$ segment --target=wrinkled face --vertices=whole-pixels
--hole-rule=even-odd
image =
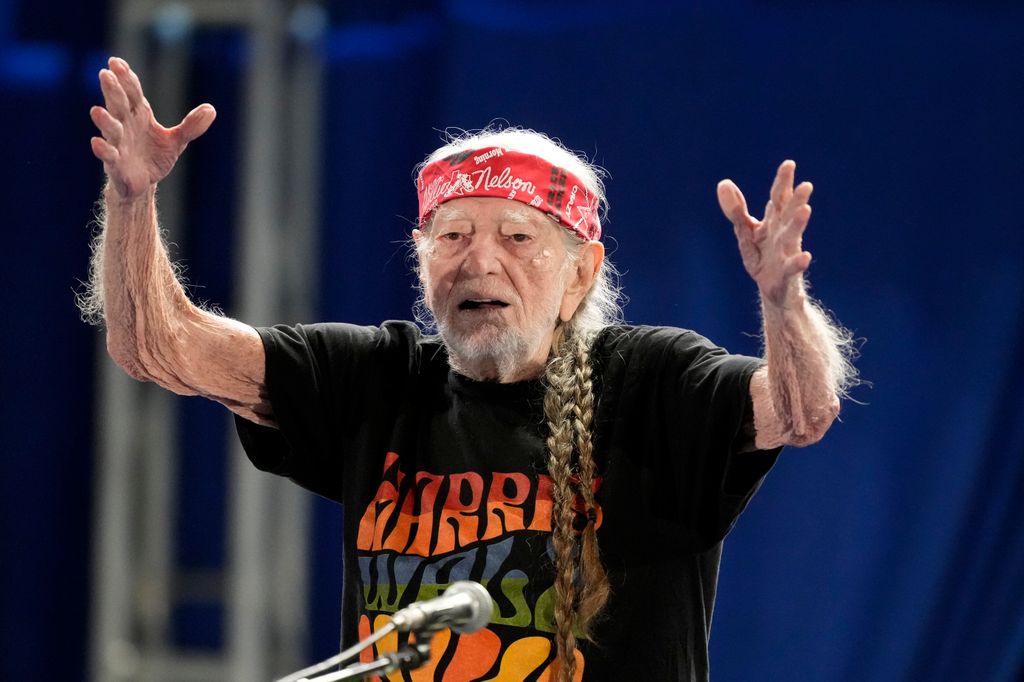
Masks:
[[[420,253],[421,273],[427,305],[432,312],[457,370],[479,379],[519,380],[537,372],[523,370],[528,367],[544,366],[569,285],[575,280],[576,269],[567,249],[563,228],[537,210],[516,201],[496,198],[468,197],[448,201],[439,207],[426,233],[413,232]]]

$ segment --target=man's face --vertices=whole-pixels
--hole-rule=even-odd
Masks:
[[[517,380],[537,375],[544,367],[568,286],[576,279],[576,269],[568,254],[563,229],[537,210],[516,201],[496,198],[468,197],[449,201],[438,207],[427,233],[413,232],[420,251],[421,273],[427,305],[432,312],[457,369],[477,379]]]

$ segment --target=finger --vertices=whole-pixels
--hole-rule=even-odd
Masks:
[[[720,182],[717,187],[717,194],[720,207],[726,217],[736,226],[745,226],[750,228],[756,225],[756,221],[749,215],[746,201],[742,193],[733,181],[726,179]]]
[[[90,115],[91,119],[103,135],[106,140],[115,146],[119,144],[123,134],[123,125],[117,120],[103,107],[93,106],[90,110]]]
[[[128,100],[115,74],[108,69],[102,69],[99,74],[100,85],[105,99],[106,108],[115,118],[124,119],[130,112]]]
[[[812,193],[814,188],[812,183],[808,181],[803,181],[795,188],[793,197],[794,202],[803,203],[807,203]]]
[[[804,181],[794,190],[792,198],[786,206],[782,216],[782,223],[787,226],[794,221],[797,214],[803,211],[803,208],[809,206],[807,202],[813,190],[811,183]],[[809,218],[809,212],[804,219],[804,223],[806,226],[806,219]]]
[[[796,275],[805,272],[808,268],[812,258],[811,254],[805,250],[788,258],[784,265],[784,275],[788,277]]]
[[[792,224],[802,232],[808,223],[812,213],[812,206],[809,204],[805,204],[795,210],[794,214]]]
[[[116,57],[111,57],[109,61],[110,70],[113,71],[118,78],[119,82],[127,97],[131,111],[143,104],[145,100],[141,85],[137,75],[132,71],[128,63],[123,59]]]
[[[106,164],[115,164],[119,157],[119,153],[115,147],[101,137],[92,137],[90,141],[92,150],[95,156]]]
[[[779,207],[784,207],[786,203],[792,195],[796,163],[791,160],[785,160],[779,167],[770,192],[771,200]]]
[[[180,136],[180,141],[187,144],[205,133],[216,118],[216,111],[212,105],[205,103],[198,106],[188,113],[180,124],[173,129],[176,134]]]

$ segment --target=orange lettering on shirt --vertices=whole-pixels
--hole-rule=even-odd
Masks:
[[[385,459],[384,468],[384,475],[373,500],[368,504],[360,521],[357,537],[357,548],[361,550],[375,550],[380,549],[384,526],[396,508],[399,496],[399,489],[404,476],[398,466],[399,457],[397,453],[388,452]]]
[[[425,556],[430,556],[430,545],[433,534],[435,509],[437,494],[445,477],[420,471],[416,473],[416,479],[418,492],[418,512],[415,518],[416,532],[414,539],[404,553]]]
[[[483,540],[493,539],[509,532],[521,530],[525,528],[523,503],[528,499],[531,489],[530,479],[523,473],[500,473],[494,472],[488,493],[487,508],[487,521]]]
[[[432,554],[437,555],[452,551],[457,547],[465,547],[476,541],[479,535],[479,518],[478,514],[483,496],[484,485],[482,477],[478,473],[469,472],[449,475],[448,495],[441,513],[438,525],[437,542]]]

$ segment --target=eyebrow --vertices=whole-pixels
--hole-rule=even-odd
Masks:
[[[459,220],[468,220],[470,219],[467,213],[461,209],[453,208],[448,208],[443,206],[438,208],[435,214],[435,220],[442,220],[446,221]]]
[[[506,209],[501,216],[501,222],[504,223],[527,224],[533,224],[534,222],[529,212],[524,209]]]

